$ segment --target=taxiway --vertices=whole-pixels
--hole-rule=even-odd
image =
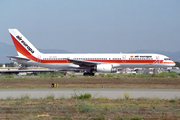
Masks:
[[[46,97],[50,95],[54,95],[55,98],[69,98],[75,95],[76,94],[78,95],[86,93],[90,93],[92,96],[93,97],[97,98],[100,97],[104,97],[116,99],[119,98],[124,98],[124,92],[129,93],[131,99],[132,98],[152,98],[169,99],[180,98],[180,89],[109,89],[105,88],[97,89],[61,89],[54,88],[50,89],[1,89],[0,92],[0,96],[1,100],[3,97],[4,99],[10,97],[15,98],[19,98],[26,95],[30,96],[30,98],[42,98]]]

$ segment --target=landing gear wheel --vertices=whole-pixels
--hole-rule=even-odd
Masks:
[[[94,76],[94,73],[85,72],[84,74],[83,72],[83,76]]]
[[[90,73],[90,76],[94,76],[94,73]]]
[[[83,76],[86,76],[87,75],[86,71],[84,74],[83,72]]]

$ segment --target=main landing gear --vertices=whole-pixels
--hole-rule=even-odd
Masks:
[[[88,67],[86,70],[86,73],[85,71],[83,75],[86,76],[94,76],[96,74],[93,73],[94,69]]]
[[[82,75],[87,76],[94,76],[94,73],[92,72],[86,72]]]

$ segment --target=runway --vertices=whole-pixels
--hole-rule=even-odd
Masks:
[[[50,89],[1,89],[0,92],[0,99],[5,99],[9,97],[16,98],[21,98],[21,96],[27,95],[31,97],[29,98],[42,98],[46,97],[50,95],[54,95],[56,99],[57,98],[69,98],[75,95],[75,94],[79,95],[85,93],[90,93],[94,98],[103,97],[111,98],[115,99],[120,98],[124,98],[124,92],[129,93],[131,99],[132,98],[152,98],[169,99],[180,98],[180,89],[110,89],[105,88],[97,89],[63,89],[54,88]]]

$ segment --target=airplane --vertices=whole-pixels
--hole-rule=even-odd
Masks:
[[[108,72],[106,73],[114,72],[117,68],[121,67],[140,68],[165,68],[175,66],[175,62],[174,62],[168,57],[164,55],[159,54],[139,53],[112,53],[114,54],[106,53],[99,53],[95,54],[89,53],[83,54],[53,54],[49,53],[49,54],[42,53],[35,48],[17,29],[9,29],[10,35],[13,41],[18,54],[18,56],[6,56],[10,58],[10,60],[15,61],[19,63],[21,63],[38,66],[60,70],[71,70],[84,69],[86,70],[83,75],[89,75],[94,76],[95,71],[96,72]]]

